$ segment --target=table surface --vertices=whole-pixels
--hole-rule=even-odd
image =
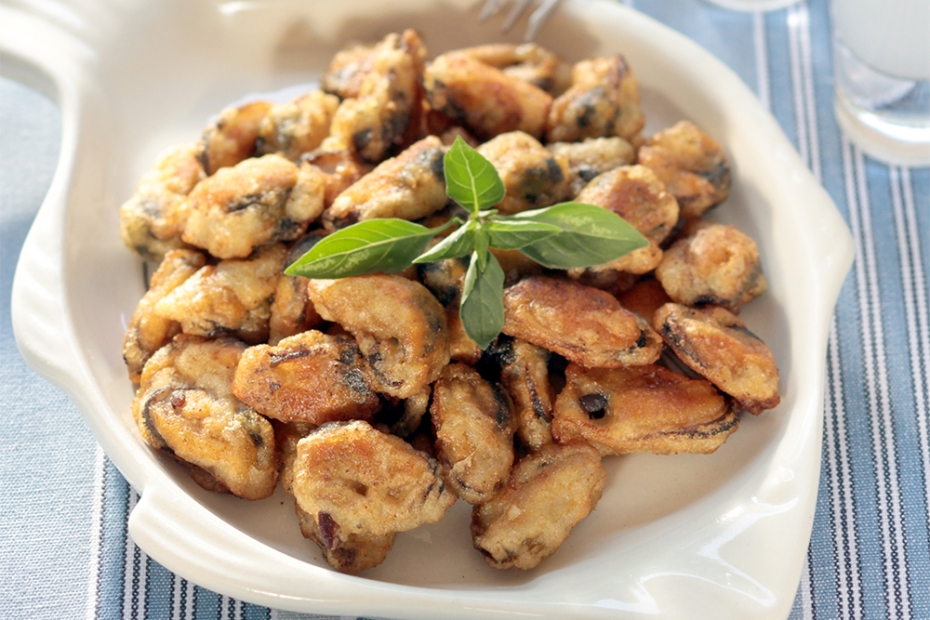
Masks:
[[[813,0],[767,13],[737,13],[695,0],[637,0],[626,3],[691,37],[733,68],[772,112],[814,174],[835,201],[855,237],[856,260],[839,296],[827,351],[827,380],[820,488],[811,542],[791,618],[930,618],[930,440],[928,436],[930,347],[927,276],[930,271],[930,169],[889,167],[864,155],[840,133],[832,113],[832,61],[827,0]],[[17,258],[28,230],[48,188],[57,158],[61,128],[56,104],[10,80],[0,79],[0,398],[0,612],[3,618],[315,618],[259,607],[216,594],[180,579],[147,557],[126,534],[126,519],[138,497],[102,452],[66,395],[34,373],[17,352],[10,321],[10,291]]]

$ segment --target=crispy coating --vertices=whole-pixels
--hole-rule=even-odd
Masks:
[[[270,308],[268,344],[275,345],[283,338],[300,333],[319,326],[322,320],[309,298],[307,291],[307,278],[282,274],[278,281]],[[325,235],[319,231],[313,231],[300,240],[290,249],[287,259],[287,265],[292,264],[313,247]]]
[[[505,482],[514,460],[513,433],[509,402],[499,386],[488,383],[472,368],[464,364],[455,363],[447,366],[434,386],[430,413],[436,437],[437,454],[445,482],[459,497],[473,505],[483,503]]]
[[[332,119],[340,100],[335,96],[319,91],[312,91],[289,102],[274,105],[269,109],[259,125],[256,146],[257,155],[278,153],[295,162],[304,154],[312,151],[318,147],[329,134]]]
[[[294,503],[301,534],[316,543],[323,554],[324,559],[334,568],[343,573],[354,574],[380,565],[386,558],[387,554],[393,546],[396,536],[394,532],[381,535],[372,535],[364,533],[345,532],[325,512],[319,513],[317,518],[302,509],[299,504]]]
[[[480,359],[482,351],[479,345],[466,334],[459,312],[462,292],[467,265],[466,261],[460,258],[446,259],[432,263],[417,264],[417,277],[445,307],[446,320],[449,339],[451,360],[474,364]]]
[[[739,419],[735,407],[706,380],[690,378],[657,365],[648,365],[610,369],[587,369],[571,363],[566,370],[566,385],[556,400],[551,432],[559,443],[582,439],[595,446],[604,456],[642,452],[672,454],[681,452],[712,453],[737,429]]]
[[[768,289],[767,281],[763,273],[757,246],[753,239],[729,225],[705,223],[699,226],[694,234],[677,241],[666,251],[655,274],[672,300],[685,305],[718,305],[736,311]]]
[[[513,44],[509,43],[498,43],[466,48],[456,51],[487,65],[501,70],[507,75],[521,79],[551,94],[557,94],[569,87],[571,80],[571,67],[558,56],[549,50],[534,43]]]
[[[395,537],[394,533],[377,536],[369,536],[354,533],[338,537],[331,521],[324,516],[319,525],[312,515],[301,509],[295,500],[295,509],[301,534],[317,544],[329,564],[341,572],[354,574],[382,563],[393,544]],[[294,495],[294,467],[297,457],[297,445],[299,441],[314,431],[316,426],[301,423],[287,424],[277,422],[273,424],[282,460],[280,479],[282,485],[287,494]]]
[[[364,78],[371,72],[375,57],[378,51],[378,45],[354,45],[337,52],[334,56],[326,72],[321,78],[321,89],[342,99],[358,97]]]
[[[369,60],[370,68],[360,75],[357,93],[354,97],[344,99],[336,111],[331,123],[330,135],[322,145],[327,150],[354,150],[365,160],[376,163],[408,144],[419,129],[423,96],[421,81],[426,53],[418,36],[413,30],[406,30],[401,34],[391,33],[376,45]]]
[[[330,207],[338,196],[349,187],[371,171],[374,166],[362,160],[351,150],[329,151],[318,149],[301,157],[301,163],[307,163],[316,167],[324,173],[324,208]]]
[[[314,424],[302,423],[283,423],[275,420],[271,420],[277,447],[279,452],[280,466],[279,480],[284,491],[288,494],[293,496],[293,476],[294,470],[293,466],[297,453],[297,445],[300,440],[317,428]]]
[[[466,51],[451,52],[439,56],[426,65],[423,81],[427,101],[432,109],[464,125],[471,134],[484,141],[503,133],[519,130],[538,138],[542,137],[552,97],[546,91],[515,75],[485,62]]]
[[[317,218],[322,211],[325,188],[324,175],[320,170],[308,164],[298,166],[279,155],[272,154],[246,160],[237,165],[223,169],[197,185],[187,198],[190,213],[182,237],[186,242],[205,249],[218,258],[245,258],[257,247],[269,243],[296,239],[304,233],[309,222]]]
[[[563,200],[568,195],[568,163],[565,159],[553,154],[544,147],[533,137],[522,131],[512,131],[497,136],[481,145],[477,148],[478,152],[490,161],[499,174],[506,190],[505,198],[495,207],[502,213],[511,214],[526,210],[550,206]]]
[[[503,333],[521,339],[559,354],[570,360],[588,367],[612,367],[653,363],[661,353],[662,341],[648,323],[622,307],[616,299],[608,293],[567,280],[539,276],[527,278],[504,290],[505,323]]]
[[[172,150],[163,155],[152,169],[142,176],[132,197],[120,206],[120,234],[125,245],[146,259],[158,261],[170,250],[185,246],[181,237],[189,212],[185,198],[206,175],[197,157],[197,145],[185,145]]]
[[[773,408],[780,402],[777,365],[769,348],[734,315],[724,308],[714,307],[696,310],[672,302],[661,307],[654,316],[654,325],[666,343],[687,366],[713,383],[722,391],[736,399],[742,407],[754,414]]]
[[[233,108],[224,109],[219,115],[204,131],[198,156],[203,168],[208,176],[215,174],[219,169],[235,165],[253,156],[261,122],[272,106],[271,102],[257,101]]]
[[[568,270],[570,276],[584,283],[604,287],[596,284],[613,271],[642,275],[653,270],[661,263],[663,253],[659,245],[671,231],[678,220],[679,209],[677,203],[650,169],[637,165],[620,167],[600,175],[591,181],[577,197],[578,202],[598,205],[619,215],[646,237],[649,242],[648,246],[634,250],[619,258],[602,265]]]
[[[535,567],[545,558],[556,552],[574,527],[594,510],[606,483],[606,473],[597,450],[585,442],[564,444],[550,444],[521,460],[514,468],[505,486],[489,501],[473,508],[471,529],[475,548],[481,552],[489,566],[500,569],[512,568],[527,569]]]
[[[181,335],[153,355],[146,364],[141,377],[141,384],[132,404],[133,417],[145,441],[155,448],[166,452],[193,467],[194,480],[212,490],[225,491],[246,499],[262,499],[273,493],[278,473],[278,462],[272,426],[266,419],[236,399],[230,390],[230,384],[245,344],[231,338],[209,340]]]
[[[315,330],[310,330],[281,340],[276,346],[258,345],[250,347],[244,352],[237,368],[232,386],[233,393],[242,401],[263,415],[284,422],[302,422],[317,425],[332,421],[359,419],[370,420],[381,403],[371,387],[370,372],[357,344],[350,338],[342,336],[331,336]]]
[[[316,308],[324,319],[338,323],[355,337],[372,370],[374,390],[396,398],[408,398],[436,380],[450,358],[448,335],[443,307],[423,285],[400,276],[379,274],[332,280],[309,280],[308,293]]]
[[[631,164],[635,161],[636,153],[631,144],[620,137],[587,138],[580,142],[556,142],[546,146],[556,157],[562,157],[567,161],[568,167],[569,197],[576,197],[590,181],[599,175],[622,166]]]
[[[490,251],[498,261],[505,276],[505,286],[509,286],[526,277],[535,275],[539,275],[544,272],[544,268],[518,250],[503,250],[491,247]]]
[[[421,281],[443,306],[458,305],[464,284],[464,280],[468,265],[465,258],[452,258],[430,263],[417,264],[418,276]]]
[[[698,217],[710,208],[723,201],[729,194],[731,175],[728,159],[719,144],[690,122],[683,121],[648,138],[638,151],[638,163],[653,169],[679,203],[682,217],[689,218]]]
[[[545,445],[552,443],[551,423],[555,392],[550,382],[548,366],[551,353],[547,350],[522,340],[498,337],[497,352],[501,365],[501,381],[512,401],[517,436],[530,451],[537,451]]]
[[[316,311],[307,294],[307,279],[299,276],[292,276],[282,275],[278,282],[269,310],[269,328],[268,343],[274,345],[284,338],[318,327],[322,322],[322,318]]]
[[[663,305],[671,301],[661,284],[653,278],[648,278],[639,281],[628,290],[618,295],[618,300],[622,306],[651,322],[656,310]]]
[[[180,322],[183,333],[208,337],[232,334],[250,344],[256,344],[267,340],[271,301],[283,269],[287,250],[283,245],[278,244],[260,249],[254,256],[243,260],[233,259],[222,261],[216,265],[205,265],[155,304],[154,312],[165,319]]]
[[[321,529],[343,540],[350,535],[382,536],[412,529],[424,524],[438,522],[457,498],[444,484],[438,470],[438,463],[415,450],[400,438],[380,432],[364,421],[328,423],[298,442],[294,470],[293,490],[300,508],[311,515]]]
[[[450,356],[451,360],[471,364],[476,364],[482,355],[482,349],[476,342],[469,337],[462,322],[458,304],[446,306],[447,327],[449,335]]]
[[[206,258],[202,253],[191,250],[178,249],[169,251],[151,278],[149,289],[139,302],[130,320],[128,328],[123,340],[123,357],[133,384],[138,385],[143,367],[152,354],[171,340],[181,329],[179,322],[158,315],[154,310],[159,301],[184,282],[205,264]]]
[[[432,387],[428,385],[419,392],[406,399],[396,399],[388,397],[382,397],[382,405],[374,420],[373,425],[380,430],[385,430],[394,435],[408,439],[421,428],[421,423],[428,412],[432,393]]]
[[[594,178],[577,197],[577,201],[598,205],[615,213],[625,219],[653,243],[659,244],[667,237],[677,223],[679,215],[678,204],[652,170],[640,165],[629,165],[615,168]]]
[[[376,168],[343,191],[323,214],[323,223],[328,230],[335,230],[368,219],[393,217],[402,219],[415,220],[429,215],[445,206],[448,200],[445,190],[443,167],[445,148],[437,137],[430,136],[415,143],[396,157],[379,164]]]
[[[618,136],[634,144],[639,141],[640,133],[644,125],[644,117],[641,109],[638,80],[622,55],[582,60],[572,67],[572,86],[553,101],[546,120],[546,142],[574,142],[589,138]]]

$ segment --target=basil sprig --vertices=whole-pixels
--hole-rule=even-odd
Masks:
[[[396,273],[414,264],[470,256],[459,311],[466,334],[484,350],[499,333],[504,326],[503,293],[504,272],[489,248],[517,250],[545,267],[560,269],[589,267],[609,262],[648,245],[648,241],[630,224],[611,211],[595,205],[570,202],[508,216],[499,214],[492,207],[500,202],[506,193],[503,183],[492,163],[458,137],[443,159],[447,195],[471,214],[465,223],[456,218],[442,226],[431,229],[407,220],[391,218],[365,220],[340,230],[324,238],[285,270],[286,274],[314,278],[339,278],[380,272]],[[453,225],[459,227],[427,251],[429,241]]]

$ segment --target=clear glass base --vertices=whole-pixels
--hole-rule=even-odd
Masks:
[[[871,156],[892,164],[911,166],[930,166],[930,81],[903,79],[878,72],[859,60],[841,41],[837,40],[834,47],[834,61],[836,69],[836,92],[834,106],[838,123],[850,140]]]
[[[750,12],[769,11],[780,9],[798,2],[800,0],[705,0],[708,2],[727,9],[738,11]]]

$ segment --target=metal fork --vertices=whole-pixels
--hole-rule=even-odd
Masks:
[[[554,11],[561,0],[513,0],[513,5],[502,27],[503,32],[508,32],[522,15],[537,1],[538,5],[530,15],[526,32],[524,36],[524,41],[532,41],[543,24]],[[484,22],[492,16],[500,12],[505,4],[509,4],[510,0],[487,0],[479,16],[480,21]]]

